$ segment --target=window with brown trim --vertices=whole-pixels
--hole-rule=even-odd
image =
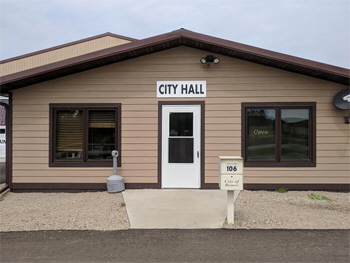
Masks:
[[[114,149],[119,151],[118,166],[121,166],[121,153],[120,149],[121,143],[121,104],[50,104],[50,166],[55,167],[109,167],[113,166],[113,162],[111,153]]]
[[[316,167],[316,103],[242,103],[242,154],[246,167]]]

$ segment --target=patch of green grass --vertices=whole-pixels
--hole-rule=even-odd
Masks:
[[[313,200],[325,200],[330,202],[334,200],[332,200],[330,199],[325,196],[320,195],[313,193],[312,193],[308,195],[309,198]]]
[[[284,193],[288,192],[288,189],[284,188],[285,187],[281,187],[276,190],[278,193]]]
[[[121,202],[120,205],[121,207],[125,207],[126,203],[125,205],[125,202]]]

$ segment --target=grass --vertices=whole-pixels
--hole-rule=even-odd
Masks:
[[[309,198],[313,200],[325,200],[330,202],[334,200],[332,200],[330,199],[325,196],[320,195],[313,193],[312,193],[308,195]]]
[[[276,190],[278,193],[287,193],[288,191],[289,190],[283,187],[281,187]]]

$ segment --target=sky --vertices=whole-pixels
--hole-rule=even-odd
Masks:
[[[54,46],[108,32],[139,39],[150,37],[183,28],[200,33],[287,54],[341,67],[350,68],[350,0],[241,0],[64,0],[0,0],[0,60],[36,51]]]

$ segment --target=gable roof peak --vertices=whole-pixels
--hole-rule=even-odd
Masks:
[[[189,32],[197,34],[199,33],[183,28],[182,28],[175,30],[171,31],[171,33],[178,33],[182,34],[183,33],[188,33],[186,32],[191,33]]]
[[[238,59],[305,75],[345,85],[349,85],[350,79],[350,70],[348,69],[322,63],[288,55],[243,44],[195,32],[180,27],[180,29],[159,35],[131,42],[126,44],[113,47],[65,60],[9,75],[1,77],[0,87],[3,93],[25,86],[67,75],[76,73],[133,58],[161,51],[180,46],[185,46]]]

